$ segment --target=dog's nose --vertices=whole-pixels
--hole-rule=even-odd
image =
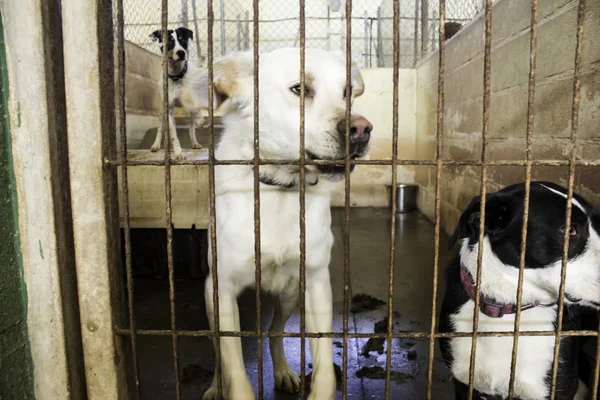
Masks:
[[[370,134],[373,128],[372,124],[368,120],[363,117],[359,115],[352,115],[350,122],[350,132],[349,136],[351,144],[362,144],[368,142],[370,138]],[[341,136],[345,138],[346,124],[346,119],[342,119],[337,125],[338,132]]]
[[[185,59],[185,52],[182,50],[178,50],[177,53],[176,53],[179,59]]]

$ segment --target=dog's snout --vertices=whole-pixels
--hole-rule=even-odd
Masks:
[[[182,50],[178,50],[176,53],[179,59],[185,59],[185,52]]]
[[[351,115],[350,126],[349,138],[351,144],[363,144],[369,141],[371,132],[373,128],[372,124],[368,120],[361,116],[357,115]],[[337,129],[339,134],[343,137],[345,137],[346,127],[346,119],[342,119],[337,125]]]

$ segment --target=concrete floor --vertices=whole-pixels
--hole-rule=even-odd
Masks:
[[[399,216],[397,223],[397,232],[394,295],[394,331],[422,332],[430,330],[433,263],[433,225],[422,216],[416,212]],[[388,296],[391,215],[387,209],[352,209],[350,236],[350,297],[364,293],[384,301]],[[397,339],[392,342],[392,368],[391,399],[426,399],[428,340]],[[138,336],[138,348],[142,396],[146,400],[175,398],[171,337],[158,337]],[[199,399],[210,384],[214,362],[214,351],[209,338],[183,338],[179,339],[179,359],[183,399]],[[168,282],[164,280],[138,279],[135,283],[135,307],[137,327],[141,329],[170,329],[170,318],[168,296]],[[351,339],[348,344],[348,399],[383,399],[385,379],[356,378],[357,371],[366,366],[385,366],[385,353],[371,352],[368,358],[360,353],[366,339]],[[176,306],[177,328],[183,330],[207,329],[203,297],[203,280],[176,280]],[[333,229],[336,241],[330,266],[334,301],[334,331],[343,331],[343,209],[333,209]],[[449,372],[441,360],[436,342],[432,392],[434,399],[451,399],[453,391],[449,378]],[[375,323],[387,314],[387,305],[383,305],[376,310],[350,314],[349,327],[351,332],[373,332]],[[267,341],[263,341],[263,358],[264,398],[281,400],[296,399],[300,396],[275,392],[273,385],[273,377]],[[255,293],[249,289],[239,299],[242,330],[255,329]],[[257,343],[255,339],[242,339],[248,375],[257,388]],[[300,339],[288,338],[284,343],[291,368],[300,373]],[[272,309],[272,301],[266,294],[263,301],[263,329],[267,329]],[[287,323],[286,331],[299,331],[299,315],[297,312]],[[340,338],[334,348],[334,361],[341,366],[343,345]],[[447,239],[444,235],[441,239],[441,263],[445,264],[448,256],[446,249]],[[307,364],[310,358],[307,343]],[[341,389],[336,396],[341,399]]]

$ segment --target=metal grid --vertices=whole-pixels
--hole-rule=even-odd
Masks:
[[[177,342],[179,337],[207,337],[215,340],[218,383],[221,388],[219,341],[220,337],[255,337],[259,342],[258,348],[259,380],[258,397],[262,399],[262,339],[266,337],[341,338],[346,342],[351,338],[428,338],[430,344],[427,379],[427,399],[431,399],[433,357],[436,338],[457,337],[472,337],[472,343],[469,386],[469,398],[472,398],[475,352],[478,337],[514,337],[511,367],[510,398],[513,398],[518,338],[522,336],[555,336],[555,346],[552,373],[551,400],[555,397],[560,339],[567,336],[599,336],[599,330],[562,331],[566,268],[570,235],[565,229],[558,310],[557,331],[519,331],[529,198],[532,166],[569,166],[569,173],[566,218],[566,226],[570,224],[574,182],[576,165],[600,165],[600,161],[579,161],[575,155],[575,144],[577,136],[580,95],[580,71],[583,43],[583,23],[586,0],[578,0],[577,43],[574,68],[570,152],[568,160],[531,160],[531,143],[534,115],[533,111],[535,87],[536,48],[538,21],[538,0],[531,0],[530,66],[528,96],[526,161],[510,160],[491,161],[487,159],[486,148],[488,143],[491,63],[491,40],[492,0],[485,0],[485,33],[482,153],[480,161],[458,161],[442,158],[444,115],[444,88],[446,0],[439,0],[437,8],[439,13],[438,26],[439,65],[437,111],[437,148],[435,160],[399,160],[397,152],[398,134],[398,71],[400,67],[400,35],[393,36],[393,154],[391,160],[351,160],[349,152],[350,96],[346,96],[346,157],[342,160],[318,161],[306,160],[304,153],[304,118],[305,94],[302,88],[300,112],[300,161],[269,160],[259,159],[258,95],[259,9],[257,0],[253,2],[254,97],[254,158],[250,160],[214,160],[214,128],[211,124],[211,143],[208,160],[192,161],[171,161],[169,133],[164,136],[165,161],[128,161],[127,156],[124,85],[125,73],[123,0],[117,0],[117,16],[119,80],[121,100],[118,105],[120,122],[121,150],[119,159],[106,159],[107,166],[126,166],[141,165],[165,167],[167,233],[167,243],[171,314],[171,330],[136,330],[133,308],[134,291],[131,267],[131,251],[127,181],[127,168],[122,168],[122,180],[125,206],[125,245],[129,310],[130,314],[129,327],[116,327],[116,334],[130,337],[132,347],[137,400],[141,398],[136,339],[138,335],[171,336],[173,348],[173,364],[176,380],[176,399],[181,397]],[[348,328],[350,170],[352,165],[386,165],[392,167],[392,185],[397,183],[397,165],[436,165],[435,228],[435,246],[433,274],[431,331],[427,332],[393,332],[393,298],[396,202],[394,190],[392,197],[387,333],[349,333]],[[516,317],[513,332],[478,332],[478,312],[480,297],[476,298],[474,307],[473,332],[436,333],[436,295],[440,246],[441,170],[444,165],[470,165],[481,166],[481,211],[479,243],[483,241],[485,218],[485,198],[488,167],[498,165],[522,166],[526,167],[526,191],[521,243]],[[260,324],[261,299],[260,290],[260,200],[258,196],[258,165],[296,165],[300,167],[300,297],[301,317],[300,332],[262,332]],[[306,332],[304,317],[306,232],[305,227],[305,194],[304,165],[345,165],[344,295],[343,332]],[[171,223],[171,165],[209,165],[210,213],[214,299],[214,330],[178,331],[175,324],[173,257],[172,252],[173,229]],[[257,320],[256,331],[223,331],[219,330],[216,220],[215,215],[215,178],[214,169],[216,165],[254,165],[254,192]],[[209,104],[212,104],[212,92],[214,47],[212,39],[215,19],[212,0],[207,1],[207,50],[209,82]],[[352,1],[347,1],[346,6],[345,42],[348,92],[351,69],[353,14]],[[301,81],[304,81],[304,61],[307,19],[304,0],[299,0],[299,45],[301,49]],[[388,345],[386,357],[385,398],[390,396],[391,348]],[[168,0],[162,0],[161,19],[164,39],[169,25]],[[342,399],[347,399],[347,346],[344,346]],[[396,33],[400,26],[400,0],[393,0],[393,29]],[[305,343],[301,340],[301,392],[305,396]],[[482,254],[482,246],[478,246],[476,292],[480,294]],[[163,89],[166,100],[167,89],[166,46],[163,55]],[[593,388],[599,384],[600,353],[596,359]],[[211,106],[209,113],[211,118],[214,111]],[[591,399],[597,399],[595,390]],[[168,105],[165,100],[163,106],[166,110]]]
[[[399,22],[394,26],[394,0],[375,2],[368,0],[357,0],[353,2],[352,15],[347,19],[347,10],[334,1],[309,0],[304,9],[304,23],[300,23],[298,1],[289,1],[262,0],[260,8],[263,15],[257,19],[249,2],[237,1],[215,0],[213,4],[215,17],[212,23],[217,29],[211,40],[215,54],[223,55],[231,51],[250,49],[255,23],[259,28],[260,40],[259,51],[266,52],[283,47],[297,47],[301,39],[300,30],[305,32],[304,40],[307,47],[327,49],[345,49],[347,20],[351,20],[352,30],[351,51],[360,67],[393,67],[394,41],[397,35],[399,64],[400,68],[412,68],[422,57],[437,49],[439,17],[438,3],[433,0],[408,0],[399,2]],[[202,11],[208,8],[207,0],[171,0],[168,5],[168,28],[173,29],[179,26],[188,27],[195,32],[195,45],[190,50],[190,58],[202,64],[207,56],[208,40],[207,30],[208,18]],[[124,39],[158,54],[158,48],[149,38],[149,34],[161,26],[161,7],[159,2],[148,2],[141,0],[124,0]],[[469,22],[482,10],[484,0],[448,0],[446,22],[453,23],[455,29]]]

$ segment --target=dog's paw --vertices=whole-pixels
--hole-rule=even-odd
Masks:
[[[278,390],[290,393],[297,393],[299,390],[301,381],[298,375],[287,365],[282,369],[275,371],[275,388]]]
[[[193,143],[195,144],[192,144],[192,148],[195,149],[201,149],[203,148],[201,144],[197,143]]]
[[[158,152],[156,151],[160,150],[160,145],[154,144],[153,146],[152,144],[151,151],[154,152]]]
[[[175,160],[181,161],[186,160],[187,157],[186,156],[183,152],[176,152],[174,156]]]
[[[331,379],[328,377],[324,379],[317,380],[312,382],[311,387],[310,393],[307,400],[335,400],[336,384],[335,376],[332,376]]]
[[[223,400],[223,397],[219,395],[217,388],[213,386],[211,386],[205,393],[203,397],[203,400]]]

